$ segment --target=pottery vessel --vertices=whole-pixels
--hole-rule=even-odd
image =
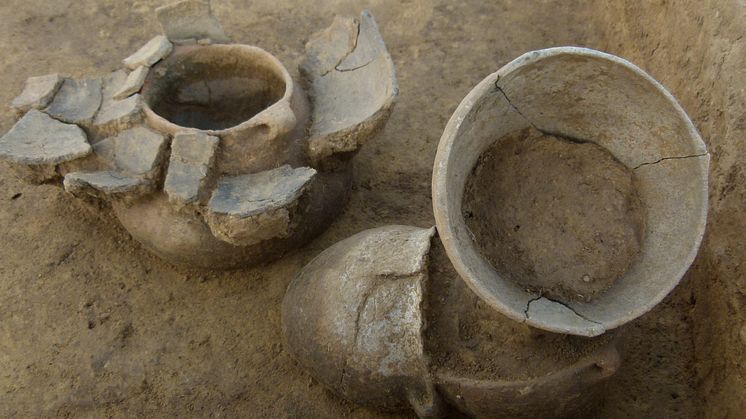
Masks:
[[[282,323],[285,348],[309,374],[338,395],[356,403],[387,411],[412,409],[421,417],[447,417],[456,410],[475,417],[506,417],[549,418],[586,412],[602,397],[604,383],[620,368],[620,357],[615,340],[605,341],[570,365],[554,369],[545,375],[524,379],[475,379],[467,373],[437,371],[433,367],[425,336],[429,308],[427,304],[430,283],[431,245],[435,230],[393,225],[364,231],[331,246],[306,265],[290,284],[282,305]]]
[[[674,288],[693,262],[703,236],[706,222],[709,155],[704,143],[682,108],[665,88],[636,66],[618,57],[585,48],[559,47],[526,53],[484,79],[464,98],[447,125],[440,141],[435,161],[432,183],[434,213],[439,234],[454,267],[475,293],[498,311],[515,320],[548,331],[586,336],[596,336],[627,323],[652,309]],[[625,274],[606,291],[590,302],[576,301],[558,302],[526,290],[499,274],[480,252],[465,222],[462,210],[465,183],[481,154],[501,137],[528,127],[581,142],[593,142],[604,148],[635,174],[645,216],[640,255]]]
[[[29,78],[23,91],[12,105],[20,119],[11,131],[0,139],[0,157],[9,162],[21,177],[34,183],[63,181],[64,189],[79,197],[94,197],[110,203],[123,226],[146,247],[173,263],[210,268],[233,268],[271,261],[302,245],[323,231],[345,207],[351,186],[352,156],[385,125],[398,92],[393,63],[371,14],[366,11],[358,19],[337,17],[329,28],[313,35],[306,45],[306,55],[300,67],[302,79],[296,82],[278,59],[259,47],[231,43],[213,14],[208,1],[184,0],[155,10],[164,31],[122,62],[125,68],[101,77],[80,80],[54,75]],[[66,133],[61,139],[47,134],[55,131]]]

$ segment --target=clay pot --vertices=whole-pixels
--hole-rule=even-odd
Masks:
[[[389,226],[362,232],[340,242],[325,250],[302,270],[291,283],[283,301],[282,320],[285,348],[311,375],[340,396],[357,403],[384,410],[398,410],[411,407],[421,416],[432,416],[440,413],[440,402],[430,379],[423,350],[422,332],[424,324],[421,308],[427,271],[427,258],[434,229],[423,229],[405,226]]]
[[[432,187],[434,211],[439,234],[454,267],[474,292],[495,309],[513,319],[548,331],[595,337],[638,317],[653,308],[675,287],[694,259],[704,232],[707,209],[707,176],[709,157],[704,144],[690,120],[670,93],[643,71],[621,58],[585,48],[561,47],[526,53],[483,80],[463,100],[451,118],[441,139],[435,161]],[[531,126],[546,133],[598,144],[606,149],[619,161],[635,172],[638,190],[646,217],[640,256],[612,287],[590,302],[557,302],[528,291],[500,275],[480,253],[466,225],[462,211],[465,182],[482,152],[506,135]]]
[[[356,403],[383,410],[413,409],[420,417],[445,417],[449,412],[446,402],[462,412],[477,417],[515,417],[548,418],[588,411],[601,396],[604,382],[619,369],[620,359],[615,340],[606,339],[570,365],[550,370],[547,374],[527,379],[503,380],[472,378],[466,372],[433,370],[425,330],[430,310],[438,310],[427,302],[435,298],[450,298],[444,295],[430,295],[432,281],[430,263],[449,263],[433,256],[430,242],[435,230],[404,226],[387,226],[361,232],[328,248],[302,269],[290,284],[282,305],[282,323],[285,349],[316,379],[338,395]],[[459,280],[455,274],[436,277],[439,282]]]
[[[31,78],[13,106],[20,115],[27,113],[0,143],[0,157],[18,166],[18,172],[31,182],[62,181],[65,190],[81,198],[90,196],[110,202],[124,227],[147,248],[174,263],[209,268],[233,268],[268,262],[304,244],[323,231],[343,209],[349,197],[353,157],[362,145],[385,126],[398,93],[394,66],[372,15],[365,10],[358,19],[337,17],[330,27],[313,35],[306,46],[306,54],[300,66],[304,84],[296,83],[278,59],[260,48],[230,43],[208,2],[179,2],[158,8],[157,16],[166,35],[156,36],[122,62],[126,67],[99,78],[76,80],[53,75]],[[38,133],[65,132],[65,141]],[[53,112],[56,120],[43,112]]]
[[[174,205],[162,191],[135,202],[113,202],[117,216],[132,235],[156,253],[173,262],[212,268],[230,268],[271,261],[292,249],[301,246],[324,230],[346,205],[351,184],[351,159],[362,144],[385,125],[397,92],[393,64],[371,15],[364,11],[360,20],[337,18],[331,27],[315,35],[308,43],[306,59],[301,67],[306,82],[304,87],[293,81],[285,67],[273,56],[260,48],[243,45],[177,45],[173,52],[151,70],[142,91],[146,121],[149,127],[172,137],[187,130],[219,138],[219,144],[209,188],[222,179],[257,173],[261,176],[282,167],[301,168],[312,178],[308,185],[286,194],[291,197],[285,208],[252,213],[250,221],[215,213],[205,196],[197,207]],[[283,185],[258,184],[251,187],[265,190],[264,196],[252,198],[259,202],[284,200],[284,196],[272,197]],[[343,71],[324,67],[330,59],[341,67],[349,60],[366,60],[370,65]],[[223,189],[227,204],[241,208],[247,198],[236,198],[231,186]],[[335,41],[344,37],[355,41],[340,49]]]
[[[151,128],[170,136],[185,131],[197,131],[220,139],[214,177],[259,172],[287,164],[296,167],[306,163],[302,148],[309,117],[309,103],[303,90],[293,81],[285,67],[273,56],[260,48],[244,45],[175,46],[173,53],[151,70],[142,91],[146,121]],[[134,202],[113,202],[115,213],[129,233],[152,251],[174,263],[209,268],[233,268],[273,260],[291,249],[302,245],[325,229],[345,206],[351,181],[351,169],[347,166],[341,170],[316,176],[314,187],[304,194],[300,203],[302,224],[289,235],[244,246],[221,240],[215,236],[199,211],[181,208],[172,204],[164,192],[157,192]]]
[[[245,45],[176,46],[172,54],[155,66],[149,74],[141,93],[145,101],[144,108],[148,125],[155,130],[171,135],[188,130],[195,130],[221,139],[217,167],[218,173],[231,175],[258,172],[289,164],[295,166],[306,163],[301,151],[302,143],[309,117],[309,103],[303,89],[295,83],[282,63],[269,53],[257,47]]]

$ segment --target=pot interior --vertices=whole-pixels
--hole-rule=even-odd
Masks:
[[[143,91],[143,95],[148,106],[158,115],[174,124],[184,127],[206,130],[221,130],[230,128],[245,122],[280,100],[284,95],[287,87],[283,72],[270,57],[268,53],[255,48],[225,45],[215,45],[202,47],[194,47],[175,53],[168,59],[156,65],[150,74]]]

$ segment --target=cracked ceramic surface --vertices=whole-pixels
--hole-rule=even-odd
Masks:
[[[618,370],[621,361],[614,339],[594,343],[594,349],[571,364],[553,368],[548,373],[535,377],[508,379],[476,379],[465,371],[440,371],[433,367],[424,334],[429,316],[427,311],[437,309],[427,303],[428,298],[448,298],[444,295],[428,296],[432,292],[430,272],[444,271],[444,267],[430,269],[431,263],[444,263],[431,255],[431,242],[436,230],[394,225],[363,231],[328,248],[302,269],[289,286],[282,305],[283,336],[286,350],[316,379],[339,395],[356,403],[384,410],[412,409],[421,417],[448,417],[450,412],[446,404],[474,417],[514,417],[549,418],[582,410],[599,399],[601,385]],[[444,280],[461,281],[455,274]]]
[[[621,325],[649,311],[675,287],[694,259],[704,232],[707,209],[707,175],[709,155],[694,126],[670,93],[643,71],[621,58],[585,48],[560,47],[526,53],[486,78],[467,95],[450,119],[439,144],[433,175],[433,204],[437,227],[449,256],[458,272],[474,291],[496,309],[517,321],[554,332],[594,336]],[[529,292],[499,275],[479,252],[464,221],[461,209],[465,182],[481,153],[497,139],[530,126],[546,133],[598,144],[635,172],[646,218],[641,256],[610,289],[591,302],[560,302]]]
[[[282,316],[285,347],[298,362],[323,384],[347,399],[381,409],[394,410],[411,407],[422,416],[431,416],[439,410],[439,397],[434,391],[423,351],[423,327],[422,307],[430,242],[435,230],[404,226],[388,226],[362,232],[338,243],[326,250],[305,267],[291,283],[283,301]]]
[[[302,81],[295,81],[279,60],[260,48],[232,43],[213,14],[209,0],[185,0],[158,8],[155,15],[164,31],[122,61],[124,68],[102,76],[76,79],[54,74],[30,78],[11,106],[22,118],[0,141],[0,155],[26,180],[39,183],[64,179],[65,190],[79,196],[92,196],[111,202],[118,218],[131,234],[152,251],[175,263],[215,268],[229,268],[266,262],[306,242],[325,229],[343,208],[350,190],[352,158],[356,151],[384,125],[398,93],[393,65],[372,15],[364,11],[359,19],[337,17],[331,27],[313,36],[306,47]],[[311,65],[322,55],[340,66],[319,72]],[[129,162],[148,166],[134,171]],[[51,138],[50,128],[64,134]],[[336,39],[348,40],[341,48]]]

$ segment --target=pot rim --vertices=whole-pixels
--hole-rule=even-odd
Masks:
[[[282,97],[272,104],[250,118],[237,125],[217,130],[209,130],[183,126],[176,124],[160,115],[152,109],[147,100],[143,100],[143,108],[147,118],[154,126],[163,127],[171,133],[186,131],[197,131],[213,136],[222,137],[233,132],[240,131],[265,124],[268,119],[276,119],[275,115],[282,115],[289,114],[294,121],[294,115],[290,105],[294,92],[295,84],[287,69],[274,55],[259,47],[242,44],[211,44],[209,45],[177,45],[170,56],[153,66],[152,71],[160,65],[170,65],[169,59],[196,53],[205,49],[212,49],[230,51],[235,50],[264,59],[277,71],[285,85],[285,91]],[[148,88],[147,81],[143,89],[143,93]]]
[[[709,157],[704,144],[694,125],[674,97],[658,82],[635,65],[619,57],[591,49],[578,47],[555,47],[525,53],[488,76],[475,86],[460,103],[447,124],[439,143],[434,163],[432,181],[433,209],[437,228],[449,259],[460,276],[479,297],[492,307],[513,320],[548,331],[585,336],[596,336],[636,318],[652,309],[676,286],[694,260],[703,238],[707,215],[707,193]],[[703,191],[696,225],[692,226],[691,240],[686,257],[673,263],[677,264],[675,279],[660,287],[644,301],[633,304],[626,314],[606,322],[590,320],[575,312],[581,325],[528,316],[528,303],[525,310],[520,310],[506,302],[509,297],[491,291],[479,276],[477,269],[468,263],[467,255],[473,256],[473,250],[459,242],[467,239],[462,214],[450,210],[448,203],[451,192],[448,180],[453,175],[449,167],[449,160],[454,144],[458,140],[462,124],[482,98],[494,90],[497,80],[528,65],[562,55],[571,55],[606,61],[625,68],[648,83],[659,94],[663,96],[680,121],[685,123],[688,138],[692,147],[706,150],[702,156],[703,175],[699,184]],[[522,290],[529,302],[542,296]],[[485,260],[477,251],[477,259]],[[506,281],[497,273],[497,279]]]

